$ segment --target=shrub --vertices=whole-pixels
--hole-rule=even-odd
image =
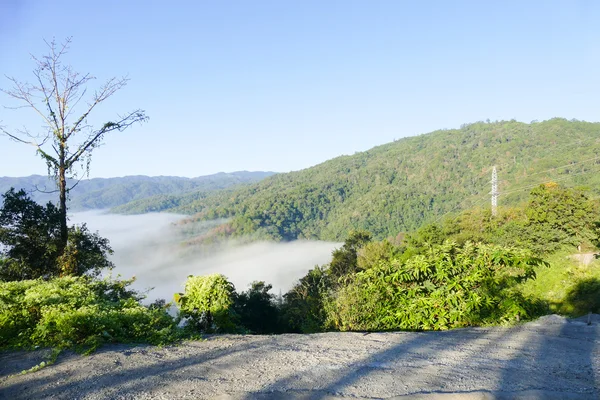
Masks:
[[[339,290],[325,306],[329,325],[340,330],[435,330],[461,327],[485,323],[497,323],[515,319],[517,315],[521,318],[528,318],[537,312],[538,303],[523,296],[516,288],[517,283],[535,277],[534,267],[544,263],[541,259],[531,258],[527,252],[498,246],[478,245],[468,242],[462,247],[450,242],[434,246],[425,254],[414,256],[403,262],[401,256],[354,275],[353,280]]]
[[[185,284],[185,293],[175,294],[174,298],[176,303],[180,309],[180,317],[189,318],[192,326],[204,332],[232,332],[237,329],[236,318],[233,308],[235,289],[232,283],[228,281],[224,275],[218,274],[213,274],[205,276],[189,276]]]
[[[0,283],[0,347],[19,347],[30,348],[36,346],[64,348],[74,347],[90,351],[105,343],[147,342],[153,344],[167,343],[175,339],[177,334],[176,327],[173,320],[164,309],[151,309],[140,304],[137,293],[127,288],[133,281],[95,280],[85,277],[61,277],[47,281],[40,279]]]
[[[324,329],[326,319],[326,315],[324,307],[328,294],[331,289],[331,278],[326,268],[317,266],[308,272],[289,292],[284,295],[284,302],[282,308],[281,324],[284,330],[299,333],[308,333],[319,332]]]
[[[242,326],[251,333],[262,334],[277,333],[281,331],[278,325],[279,315],[279,310],[274,301],[275,296],[269,293],[273,286],[260,281],[258,282],[253,282],[248,290],[238,295],[235,300],[235,309]]]

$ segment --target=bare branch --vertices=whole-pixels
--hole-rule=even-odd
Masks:
[[[56,90],[56,88],[54,88],[49,94],[43,82],[40,74],[39,71],[34,71],[34,74],[37,78],[40,85],[40,90],[45,98],[45,102],[51,117],[53,120],[56,128],[58,129],[59,125],[56,115],[52,107],[50,102],[50,98]]]
[[[52,126],[52,122],[47,118],[35,104],[33,100],[33,96],[32,92],[36,88],[32,88],[30,84],[28,88],[26,85],[19,82],[14,78],[10,77],[6,77],[14,84],[13,90],[8,90],[0,89],[4,93],[13,98],[24,101],[26,103],[26,107],[29,107],[33,109],[43,118],[45,122],[48,126]]]
[[[85,176],[84,174],[81,178],[80,177],[74,185],[67,189],[67,192],[69,192],[77,186],[85,177]]]
[[[126,78],[122,78],[118,80],[115,78],[111,78],[104,84],[100,91],[95,93],[93,100],[88,109],[75,123],[68,132],[66,136],[69,137],[78,130],[80,125],[88,116],[97,105],[105,100],[111,96],[117,91],[127,85],[128,79]]]
[[[115,122],[109,122],[104,124],[102,128],[92,133],[88,138],[88,140],[80,146],[78,150],[65,160],[65,164],[66,168],[70,168],[85,152],[97,146],[104,134],[115,130],[122,131],[136,122],[146,122],[148,119],[143,110],[137,110]]]
[[[39,192],[47,194],[51,194],[59,192],[59,190],[57,189],[49,191],[45,190],[45,186],[44,185],[44,190],[40,189],[39,188],[37,185],[34,185],[36,191]]]
[[[11,140],[25,144],[31,145],[37,148],[40,146],[36,143],[32,141],[28,141],[24,140],[17,136],[12,134],[5,129],[4,127],[0,127],[0,131],[5,135],[9,137]]]

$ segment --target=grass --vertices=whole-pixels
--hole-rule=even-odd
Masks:
[[[522,290],[525,295],[535,297],[546,302],[550,312],[572,317],[584,315],[591,311],[596,313],[600,312],[600,260],[595,260],[590,264],[586,266],[570,257],[574,253],[568,249],[563,249],[545,259],[550,263],[550,267],[540,267],[536,269],[537,278],[526,282],[522,285]]]

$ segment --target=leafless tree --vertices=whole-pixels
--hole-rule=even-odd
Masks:
[[[67,243],[68,237],[67,214],[67,199],[69,193],[89,171],[92,151],[101,144],[106,134],[113,131],[122,131],[137,122],[145,122],[148,118],[143,110],[138,109],[123,115],[119,115],[116,119],[95,127],[88,123],[88,117],[97,107],[127,84],[128,78],[111,78],[92,93],[87,94],[87,84],[96,78],[92,75],[75,72],[70,65],[64,65],[61,60],[68,50],[72,41],[69,37],[63,44],[58,45],[55,41],[47,42],[49,53],[40,58],[32,56],[35,63],[33,74],[35,78],[34,83],[24,83],[12,77],[6,77],[13,84],[9,90],[0,89],[4,93],[20,102],[21,106],[5,108],[31,108],[43,121],[43,132],[33,133],[26,128],[10,130],[0,125],[0,132],[15,141],[33,146],[38,154],[47,164],[48,174],[54,178],[59,196],[59,207],[61,214],[61,254]]]

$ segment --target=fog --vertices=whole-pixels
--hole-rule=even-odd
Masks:
[[[113,276],[119,274],[124,278],[137,277],[133,287],[143,291],[153,288],[147,295],[146,303],[162,297],[170,302],[174,293],[183,291],[183,285],[188,275],[203,275],[211,273],[221,273],[228,277],[238,291],[246,290],[252,281],[261,280],[273,285],[273,293],[286,292],[310,269],[319,264],[324,264],[330,261],[333,249],[341,245],[336,243],[313,241],[298,241],[286,243],[261,242],[250,244],[238,244],[234,242],[206,247],[201,250],[182,245],[184,237],[181,229],[173,224],[185,217],[180,215],[166,214],[147,214],[130,216],[110,214],[95,211],[75,213],[70,216],[70,223],[78,224],[85,222],[91,231],[97,231],[100,235],[109,239],[114,252],[111,258],[115,265]],[[193,230],[202,231],[202,226],[197,226]],[[205,223],[207,229],[215,224]]]

